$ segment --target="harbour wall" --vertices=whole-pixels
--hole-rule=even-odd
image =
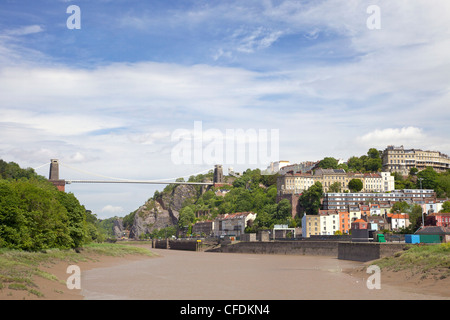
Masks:
[[[270,241],[266,242],[240,242],[221,246],[219,251],[230,253],[244,253],[267,254],[281,254],[304,255],[338,256],[338,242],[326,241]]]
[[[296,255],[311,255],[337,257],[338,259],[364,262],[391,256],[398,252],[406,249],[407,244],[403,243],[360,243],[329,241],[256,241],[228,243],[219,245],[194,240],[170,240],[153,240],[152,243],[153,248],[169,249],[176,250],[203,251],[213,252],[234,253],[273,254]]]

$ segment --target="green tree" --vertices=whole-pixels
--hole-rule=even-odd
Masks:
[[[394,203],[390,210],[392,214],[397,212],[402,213],[407,213],[409,210],[409,205],[407,202],[403,201],[399,201]]]
[[[329,186],[328,191],[328,192],[333,193],[337,193],[341,192],[341,183],[337,182],[335,182]]]
[[[9,201],[13,202],[5,207],[3,202],[0,211],[0,224],[2,225],[1,238],[6,239],[6,246],[12,248],[34,251],[43,249],[54,248],[69,248],[74,246],[74,240],[70,237],[69,220],[67,211],[62,204],[58,201],[56,188],[48,184],[44,185],[35,180],[18,180],[10,183]],[[12,219],[12,214],[17,216]]]
[[[435,190],[437,192],[437,196],[440,198],[446,198],[450,197],[450,171],[446,171],[448,172],[440,173],[437,180],[437,186]]]
[[[8,163],[0,159],[0,179],[17,180],[22,178],[29,179],[33,178],[37,178],[38,176],[34,171],[34,170],[30,168],[26,169],[22,169],[18,164],[14,162],[10,162]]]
[[[363,188],[363,184],[361,180],[359,179],[351,179],[348,184],[348,188],[353,192],[358,192],[362,190]]]
[[[373,158],[369,158],[364,164],[364,169],[369,172],[376,172],[381,170],[382,166],[382,161],[379,157],[378,159]]]
[[[270,228],[273,223],[272,216],[267,212],[272,210],[267,210],[270,208],[264,208],[258,212],[251,229],[251,230],[248,231],[254,232],[258,231],[258,230]],[[273,204],[271,205],[266,205],[269,206],[273,206]]]
[[[337,169],[338,165],[338,160],[332,157],[325,157],[324,159],[319,162],[318,166],[319,168],[328,169]]]
[[[418,173],[417,174],[418,179],[417,184],[417,188],[423,187],[421,188],[425,189],[435,189],[438,185],[438,180],[439,176],[437,172],[431,167],[428,167]]]
[[[73,241],[75,247],[81,247],[85,242],[90,241],[88,231],[88,224],[86,220],[86,211],[85,207],[80,204],[78,199],[72,193],[58,192],[57,194],[59,202],[64,206],[67,212],[68,220],[69,234]]]
[[[440,212],[445,213],[450,213],[450,201],[445,201],[442,206],[442,208]]]
[[[192,208],[190,207],[183,207],[179,215],[178,226],[180,230],[184,230],[185,227],[189,227],[195,220],[195,214]]]
[[[409,176],[406,178],[405,178],[400,174],[401,173],[395,172],[390,174],[394,176],[395,188],[396,189],[398,190],[403,189],[415,189],[416,187],[416,183],[411,180],[414,179],[410,176]]]
[[[320,208],[321,203],[321,199],[323,196],[323,187],[321,183],[317,182],[313,185],[300,196],[299,201],[302,207],[304,212],[309,215],[317,215]]]
[[[292,207],[290,202],[286,199],[282,199],[276,206],[276,210],[273,217],[275,221],[281,223],[285,223],[291,216],[291,209]]]
[[[368,152],[367,153],[368,157],[371,159],[381,159],[381,152],[379,151],[375,148],[370,148]]]
[[[382,166],[381,152],[374,148],[370,148],[367,153],[367,155],[363,155],[359,157],[353,156],[349,158],[347,162],[349,170],[353,171],[362,172],[376,172],[381,170]]]
[[[16,249],[32,248],[32,240],[28,231],[27,224],[26,211],[19,207],[19,203],[20,201],[18,193],[14,191],[12,185],[8,181],[0,180],[0,247],[6,247]]]
[[[52,248],[67,248],[81,246],[92,239],[101,240],[95,215],[89,214],[72,193],[66,193],[58,191],[55,186],[46,179],[36,174],[33,169],[21,169],[18,164],[5,162],[0,159],[0,186],[0,246],[31,251]]]
[[[349,170],[350,170],[358,172],[362,171],[364,169],[364,165],[362,159],[358,157],[354,156],[350,158],[349,158],[347,162],[347,163]]]

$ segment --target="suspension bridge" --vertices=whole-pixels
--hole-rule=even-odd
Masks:
[[[222,165],[214,165],[214,175],[213,181],[200,182],[178,181],[168,181],[171,180],[175,180],[178,178],[172,178],[156,180],[138,180],[124,179],[104,176],[77,169],[69,165],[62,164],[58,159],[51,159],[50,163],[45,164],[34,169],[38,169],[50,164],[49,177],[49,181],[53,183],[60,191],[65,191],[65,186],[72,184],[163,184],[192,185],[211,186],[225,183],[224,182]],[[60,165],[65,167],[85,173],[90,175],[94,175],[103,178],[102,180],[91,180],[60,179],[59,174],[59,169]],[[202,173],[209,172],[212,168],[200,172],[192,175],[197,175]]]

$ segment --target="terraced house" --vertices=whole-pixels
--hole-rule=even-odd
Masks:
[[[403,201],[414,204],[423,205],[430,201],[436,202],[436,193],[430,189],[406,189],[402,190],[395,190],[389,193],[368,193],[364,192],[356,193],[325,193],[323,200],[323,209],[327,210],[336,209],[340,210],[345,209],[349,206],[368,203],[383,203],[387,202],[391,203],[396,202]],[[368,209],[370,212],[370,207],[368,204]],[[375,211],[375,208],[371,209]]]
[[[320,235],[334,235],[338,231],[343,234],[348,234],[351,226],[351,222],[360,218],[360,214],[357,212],[352,212],[333,210],[319,210],[319,215],[318,213],[320,223],[319,225]]]
[[[287,194],[299,194],[307,190],[316,182],[320,182],[323,186],[324,192],[329,192],[330,187],[334,185],[338,187],[340,192],[344,192],[349,191],[348,186],[349,182],[353,179],[360,179],[363,183],[363,188],[362,192],[387,192],[395,190],[395,183],[394,178],[389,172],[371,173],[364,174],[362,173],[355,173],[347,172],[343,169],[318,169],[313,172],[303,173],[287,173],[278,177],[277,184],[278,195]]]
[[[431,167],[438,172],[444,172],[450,168],[450,158],[449,156],[438,151],[424,151],[420,149],[405,149],[403,146],[397,147],[390,145],[382,152],[382,170],[388,172],[397,172],[407,176],[411,168],[416,168],[420,171],[425,169],[427,167]]]

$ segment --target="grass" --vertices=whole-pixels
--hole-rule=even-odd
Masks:
[[[407,250],[398,253],[391,257],[388,257],[377,260],[372,263],[377,265],[382,269],[392,270],[394,271],[409,270],[414,274],[420,274],[424,278],[432,276],[438,279],[442,279],[450,277],[450,243],[442,243],[444,244],[426,245],[410,245]]]
[[[154,256],[152,252],[144,248],[121,244],[102,243],[98,244],[90,244],[78,250],[79,254],[74,250],[69,250],[51,249],[38,252],[29,252],[16,250],[0,249],[0,290],[8,289],[15,290],[23,290],[38,297],[44,296],[39,290],[33,279],[36,276],[53,281],[60,281],[57,277],[50,273],[40,270],[41,265],[50,265],[61,261],[71,263],[94,261],[104,256],[122,257],[128,255],[139,255]]]

